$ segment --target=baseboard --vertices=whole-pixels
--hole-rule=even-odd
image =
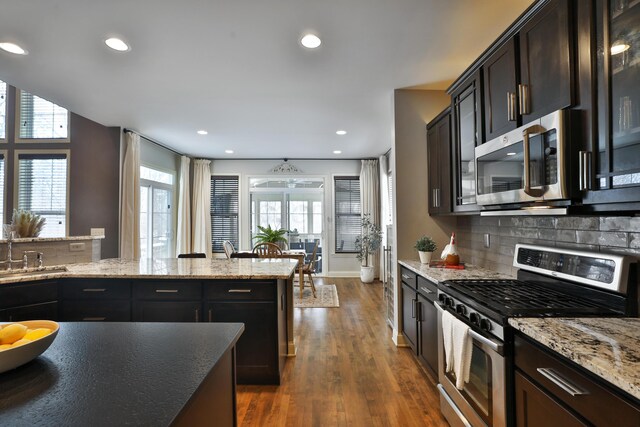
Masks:
[[[318,275],[319,277],[323,277],[350,278],[359,278],[361,273],[357,272],[343,271],[345,272],[335,272],[323,273],[322,275]]]
[[[409,347],[409,345],[406,340],[403,334],[396,329],[394,329],[393,332],[392,336],[392,340],[397,347]]]

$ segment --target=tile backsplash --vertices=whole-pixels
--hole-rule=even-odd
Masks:
[[[457,228],[456,232],[458,248],[463,261],[504,273],[515,275],[516,269],[512,267],[514,249],[516,243],[527,243],[630,255],[640,259],[640,217],[613,217],[581,216],[551,217],[543,216],[513,217],[496,217],[462,216],[457,218]],[[490,234],[490,248],[484,248],[484,233]]]

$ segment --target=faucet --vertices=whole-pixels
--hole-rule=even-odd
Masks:
[[[28,266],[28,255],[31,254],[36,254],[36,259],[34,263],[35,268],[36,267],[42,267],[42,252],[40,252],[29,250],[31,251],[24,251],[23,253],[22,264],[22,268],[27,270]]]

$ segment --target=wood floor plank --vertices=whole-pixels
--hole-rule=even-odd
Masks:
[[[439,399],[435,381],[419,364],[408,348],[396,348],[391,339],[391,330],[385,322],[381,283],[363,285],[358,279],[338,278],[317,278],[315,284],[336,284],[340,302],[340,308],[294,308],[297,356],[287,360],[281,386],[237,386],[238,426],[417,426],[448,426],[439,409]]]

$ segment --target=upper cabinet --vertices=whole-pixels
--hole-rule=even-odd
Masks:
[[[447,214],[451,212],[451,184],[452,180],[451,169],[451,156],[450,152],[451,142],[450,117],[450,110],[448,107],[427,125],[427,147],[429,171],[429,215]]]
[[[496,138],[507,132],[556,110],[572,105],[573,77],[571,55],[572,26],[569,11],[569,0],[551,0],[531,17],[512,37],[495,50],[482,66],[484,97],[484,110],[485,132],[483,142]]]

